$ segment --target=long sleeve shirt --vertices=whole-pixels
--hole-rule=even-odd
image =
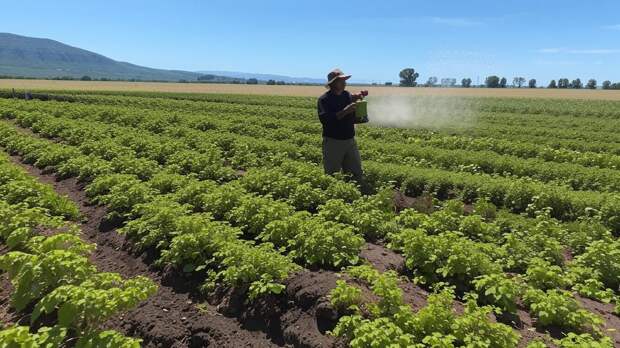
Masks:
[[[336,114],[345,108],[349,104],[352,102],[352,97],[350,93],[345,91],[339,95],[337,95],[329,91],[320,96],[317,105],[319,118],[323,129],[323,136],[335,139],[344,140],[353,138],[355,135],[355,127],[354,129],[355,118],[354,113],[350,113],[339,119],[337,118]]]

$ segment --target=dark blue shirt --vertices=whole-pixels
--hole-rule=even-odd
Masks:
[[[323,127],[323,136],[341,140],[350,139],[354,137],[355,133],[354,125],[355,121],[354,113],[349,113],[339,120],[336,118],[336,113],[344,109],[349,104],[352,102],[352,97],[348,91],[344,91],[339,95],[334,94],[330,90],[318,98],[318,115]]]

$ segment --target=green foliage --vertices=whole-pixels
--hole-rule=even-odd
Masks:
[[[235,182],[230,182],[232,183],[225,184],[210,192],[204,194],[200,196],[201,205],[200,210],[212,213],[215,219],[224,219],[230,211],[238,205],[242,197],[246,195],[246,191],[242,186]]]
[[[34,254],[44,254],[52,252],[54,250],[65,250],[79,255],[86,256],[90,255],[95,249],[95,244],[85,243],[78,235],[70,233],[60,233],[49,237],[41,236],[32,237],[28,242],[25,249]]]
[[[96,271],[86,257],[64,250],[54,250],[46,254],[34,255],[21,252],[10,252],[0,256],[0,269],[8,273],[14,288],[14,292],[11,296],[11,303],[18,312],[23,309],[31,302],[41,298],[59,286],[79,284],[92,275]]]
[[[585,333],[581,334],[577,334],[570,332],[565,336],[561,339],[555,341],[559,348],[579,348],[583,347],[594,348],[610,348],[614,346],[612,341],[609,337],[605,336],[599,339],[595,339],[591,334]]]
[[[139,183],[138,177],[134,175],[124,174],[108,174],[106,175],[99,176],[92,181],[85,189],[86,194],[90,198],[95,202],[102,203],[101,197],[106,195],[111,192],[112,188],[122,183],[128,184],[133,183]]]
[[[372,320],[364,319],[357,317],[348,322],[344,321],[342,325],[340,323],[333,331],[334,335],[342,336],[349,332],[352,338],[349,343],[350,347],[358,348],[385,347],[410,347],[415,340],[413,336],[402,331],[403,330],[387,318],[380,318]]]
[[[517,301],[522,292],[522,286],[519,279],[509,278],[502,273],[485,275],[478,278],[473,281],[474,286],[479,295],[482,302],[498,307],[503,312],[515,314],[517,310]]]
[[[178,218],[188,214],[189,210],[187,206],[182,205],[168,199],[162,198],[148,203],[138,204],[134,206],[133,213],[137,218],[128,222],[119,232],[126,234],[129,238],[135,240],[137,246],[143,249],[153,247],[160,249],[166,248],[176,233],[176,222]]]
[[[123,280],[120,275],[113,273],[98,273],[78,285],[65,285],[59,286],[41,299],[34,308],[31,318],[32,323],[36,322],[41,314],[57,312],[59,326],[73,328],[79,332],[83,331],[89,333],[97,329],[100,324],[118,313],[132,309],[157,291],[157,287],[150,279],[143,277],[139,277],[127,280]]]
[[[593,270],[598,274],[598,278],[607,288],[614,289],[618,289],[620,286],[620,241],[616,240],[612,242],[601,240],[592,242],[581,255],[577,256],[574,260],[574,264],[580,266],[587,267]]]
[[[452,326],[453,334],[456,338],[456,342],[467,347],[516,347],[519,342],[520,337],[511,327],[502,324],[489,322],[488,318],[492,311],[492,307],[478,307],[475,300],[471,299],[466,303],[464,314],[456,318]]]
[[[61,347],[64,340],[67,334],[67,329],[59,326],[51,327],[42,327],[35,333],[31,333],[29,327],[25,326],[11,326],[0,331],[0,347],[4,348],[23,347],[45,347],[54,348]]]
[[[528,289],[524,294],[523,299],[524,303],[530,308],[530,312],[537,320],[537,325],[544,327],[555,326],[579,332],[593,332],[600,334],[599,326],[603,323],[602,319],[590,312],[579,307],[578,303],[569,292],[555,289],[545,291],[537,289]]]
[[[531,260],[526,272],[525,279],[528,284],[538,289],[545,290],[560,288],[563,288],[567,286],[567,280],[561,267],[555,265],[551,265],[548,261],[539,258],[535,258]]]
[[[112,166],[109,162],[94,155],[89,155],[76,156],[68,159],[57,167],[57,175],[62,178],[77,177],[79,181],[84,182],[92,180],[102,175],[111,174],[112,172]]]
[[[506,256],[503,261],[506,268],[520,273],[525,271],[533,259],[538,258],[542,259],[554,265],[562,265],[564,248],[560,242],[565,232],[557,222],[548,217],[549,216],[544,214],[538,216],[535,221],[520,229],[511,232],[505,235],[505,242],[502,246],[505,252]]]
[[[472,215],[462,218],[459,226],[458,231],[462,233],[466,236],[471,239],[480,241],[485,242],[497,242],[501,238],[500,233],[499,227],[494,224],[490,223],[484,222],[483,218],[479,215]]]
[[[367,304],[368,309],[373,316],[378,317],[385,316],[390,317],[400,312],[405,304],[402,291],[399,286],[399,282],[397,274],[393,271],[389,271],[381,273],[369,265],[361,265],[348,268],[347,273],[353,277],[361,280],[367,283],[374,294],[378,297],[379,301],[375,304]]]
[[[497,209],[495,205],[486,199],[483,198],[476,201],[474,207],[474,214],[479,215],[487,221],[495,219],[497,215]]]
[[[174,236],[168,248],[162,250],[162,254],[159,263],[168,263],[181,268],[186,272],[201,271],[215,261],[214,254],[219,250],[226,247],[231,243],[237,240],[243,232],[224,223],[216,221],[212,221],[212,217],[208,214],[200,214],[181,217],[176,220],[175,227],[178,235]]]
[[[270,293],[278,294],[283,291],[284,286],[279,282],[287,277],[290,273],[300,269],[286,257],[281,255],[274,250],[272,246],[267,243],[255,246],[248,242],[233,242],[226,245],[222,249],[217,251],[214,256],[218,262],[220,271],[211,273],[207,283],[205,285],[205,290],[213,289],[220,282],[225,285],[233,287],[244,286],[249,286],[248,298],[252,300],[262,295]]]
[[[116,185],[112,186],[110,192],[100,197],[100,202],[106,205],[108,209],[110,217],[128,217],[136,205],[147,203],[153,199],[156,193],[155,189],[150,188],[147,184],[137,181],[127,181],[125,182],[121,182]]]
[[[613,240],[613,236],[610,230],[606,227],[597,219],[589,218],[566,224],[567,231],[566,238],[566,244],[570,247],[572,252],[577,255],[584,253],[588,246],[595,241],[606,241],[611,243]]]
[[[359,310],[359,306],[361,305],[362,301],[362,293],[360,288],[348,284],[343,280],[336,280],[336,287],[330,291],[329,297],[332,305],[335,309],[341,313],[347,311],[351,311],[355,312]]]
[[[419,230],[403,230],[403,235],[400,236],[403,245],[402,249],[406,259],[406,266],[417,275],[421,276],[424,281],[431,284],[441,281],[447,281],[456,285],[467,287],[472,280],[479,276],[498,272],[502,270],[489,256],[481,245],[452,232],[445,232],[435,236],[426,234]]]
[[[363,238],[355,233],[351,227],[341,224],[320,219],[307,219],[298,226],[297,234],[287,241],[287,247],[291,252],[291,256],[300,260],[309,265],[318,265],[338,267],[356,264],[359,260],[359,254],[365,242]]]
[[[104,347],[137,348],[141,347],[141,339],[137,339],[124,336],[116,331],[108,330],[106,331],[96,332],[90,333],[79,338],[75,345],[76,348],[95,348]]]
[[[275,201],[269,197],[247,195],[240,198],[237,205],[225,215],[228,220],[245,231],[248,235],[253,237],[259,235],[269,222],[282,219],[292,214],[293,210],[290,206],[283,202]]]

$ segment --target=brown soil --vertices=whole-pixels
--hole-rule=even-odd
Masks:
[[[589,310],[589,311],[598,315],[605,320],[604,329],[606,334],[612,338],[615,347],[620,347],[620,319],[617,315],[613,314],[614,306],[613,304],[609,304],[603,303],[582,297],[578,295],[574,295],[583,308]]]
[[[381,272],[384,272],[388,270],[393,270],[401,274],[405,267],[405,260],[403,256],[381,245],[373,243],[366,243],[363,248],[360,254],[360,257],[372,264],[375,268]]]
[[[19,322],[19,315],[11,310],[9,302],[10,296],[13,290],[9,280],[6,274],[0,275],[0,328],[2,328]]]
[[[407,208],[412,208],[418,211],[425,213],[431,213],[433,210],[433,206],[432,197],[429,195],[425,195],[417,197],[408,196],[404,193],[399,190],[394,190],[394,197],[393,201],[397,211],[400,211]]]

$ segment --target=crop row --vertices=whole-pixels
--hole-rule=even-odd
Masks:
[[[419,168],[402,165],[365,161],[368,181],[378,187],[388,181],[394,181],[411,195],[418,195],[425,191],[435,192],[439,197],[444,197],[452,190],[459,192],[462,198],[469,201],[482,197],[487,198],[497,205],[506,207],[516,212],[525,212],[532,203],[534,208],[551,207],[553,216],[565,220],[569,220],[592,214],[594,209],[598,210],[602,217],[613,230],[617,228],[616,214],[617,196],[584,191],[574,191],[558,186],[540,183],[524,179],[506,178],[428,168]],[[108,122],[114,122],[152,129],[176,138],[181,136],[196,144],[216,144],[229,160],[235,161],[237,157],[253,157],[252,161],[259,161],[258,156],[267,157],[284,153],[294,159],[309,159],[320,162],[320,155],[314,147],[302,146],[282,141],[273,141],[246,136],[232,135],[212,130],[214,121],[200,121],[191,126],[205,131],[197,131],[183,126],[184,122],[180,116],[167,119],[132,115],[101,115]],[[46,117],[39,114],[30,114],[26,117],[36,118]],[[81,135],[75,137],[78,142]]]
[[[597,143],[590,139],[586,142],[573,140],[561,140],[561,148],[554,143],[544,146],[538,143],[549,142],[549,134],[527,141],[531,135],[529,130],[518,137],[512,137],[508,140],[481,137],[473,138],[466,136],[448,136],[422,130],[391,129],[372,127],[361,127],[358,133],[363,138],[381,139],[383,144],[403,144],[402,138],[407,144],[412,142],[447,149],[459,149],[477,151],[493,151],[499,154],[506,154],[528,158],[536,157],[546,161],[575,163],[587,166],[598,166],[606,168],[617,168],[619,160],[617,155],[596,152],[605,151],[615,151],[609,148],[613,143]],[[65,112],[90,114],[120,112],[129,114],[136,113],[137,108],[82,105],[84,104],[59,104],[45,105],[29,103],[18,103],[5,101],[5,112],[11,112],[11,108],[19,105],[20,110],[42,110],[47,109],[54,113],[63,108]],[[263,122],[282,123],[295,129],[299,132],[318,133],[320,129],[319,125],[292,118],[275,117],[263,112],[257,114],[248,112],[243,113],[218,110],[212,110],[206,108],[197,113],[205,116],[210,114],[214,116],[227,115],[242,118],[254,117],[258,116]],[[168,116],[170,112],[163,112],[152,109],[145,109],[151,115],[163,115]],[[496,137],[506,137],[507,135],[498,133]],[[574,150],[567,149],[563,147],[574,148]],[[269,110],[268,106],[263,109]]]
[[[57,95],[77,101],[89,103],[95,102],[121,105],[128,102],[138,102],[142,99],[146,99],[166,101],[173,100],[179,103],[193,103],[199,105],[203,103],[212,102],[227,104],[280,106],[314,110],[316,106],[316,98],[303,97],[228,94],[163,93],[159,92],[133,92],[124,91],[120,92],[104,91],[49,91],[52,96]],[[470,110],[494,113],[503,113],[541,115],[550,115],[558,117],[571,117],[578,120],[586,117],[607,119],[618,119],[620,106],[620,102],[616,101],[522,98],[468,97],[458,97],[460,102],[467,105]],[[454,101],[455,97],[427,96],[403,96],[398,98],[408,99],[421,104],[440,104]],[[10,93],[4,92],[4,97],[10,97]]]

